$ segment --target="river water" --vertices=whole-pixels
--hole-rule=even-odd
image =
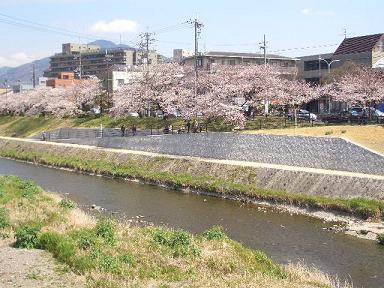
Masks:
[[[328,225],[319,220],[303,216],[291,215],[271,210],[259,209],[254,205],[247,205],[232,201],[211,197],[179,192],[164,188],[119,180],[78,174],[73,172],[38,166],[4,159],[0,159],[0,174],[10,174],[34,180],[46,190],[66,194],[81,205],[89,206],[95,204],[104,208],[110,212],[116,212],[121,217],[131,218],[140,215],[144,216],[142,220],[158,224],[165,224],[171,227],[182,228],[194,233],[198,233],[215,225],[223,226],[230,237],[249,247],[265,251],[271,258],[280,263],[285,263],[302,261],[309,266],[313,265],[323,271],[340,278],[352,280],[355,287],[380,288],[384,287],[384,248],[373,242],[338,233],[331,232],[323,229]]]

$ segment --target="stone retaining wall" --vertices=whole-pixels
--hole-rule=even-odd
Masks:
[[[347,198],[361,196],[379,199],[384,199],[384,177],[375,175],[362,177],[358,176],[342,175],[342,173],[331,173],[311,172],[272,168],[249,166],[244,161],[244,165],[217,163],[218,161],[179,156],[175,157],[156,154],[123,150],[99,148],[81,145],[32,141],[34,140],[14,139],[1,137],[0,142],[0,156],[8,150],[41,154],[75,156],[84,159],[97,159],[111,162],[145,166],[152,172],[170,172],[176,174],[185,174],[195,176],[202,176],[207,175],[221,179],[229,180],[236,183],[253,184],[261,188],[286,191],[292,193]]]

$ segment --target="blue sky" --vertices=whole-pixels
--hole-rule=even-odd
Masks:
[[[290,0],[276,0],[262,1],[240,0],[235,1],[223,0],[187,1],[165,0],[161,1],[113,0],[104,1],[94,0],[0,0],[0,57],[0,66],[14,66],[47,56],[60,51],[62,42],[89,42],[95,37],[119,42],[120,34],[123,43],[131,45],[139,42],[138,34],[146,30],[158,32],[153,36],[156,40],[153,47],[165,56],[171,56],[173,48],[193,49],[193,29],[185,23],[188,19],[197,17],[204,24],[200,42],[200,51],[227,51],[260,52],[258,43],[262,41],[263,34],[267,34],[268,52],[291,56],[300,56],[334,51],[343,38],[343,29],[346,28],[349,37],[384,32],[383,17],[384,1],[380,0]],[[62,35],[30,29],[19,25],[15,26],[3,23],[14,19],[3,16],[5,15],[81,33],[83,37]],[[298,49],[304,47],[318,47],[314,48]],[[330,45],[325,47],[318,46]]]

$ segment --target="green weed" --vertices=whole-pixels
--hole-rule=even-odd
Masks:
[[[66,209],[72,209],[76,208],[76,203],[75,203],[71,200],[67,198],[63,198],[59,203],[59,206]]]
[[[73,240],[67,237],[56,232],[46,232],[41,235],[39,239],[39,245],[41,249],[47,250],[53,254],[57,259],[65,263],[70,263],[70,261],[75,254],[76,249]]]
[[[41,228],[39,224],[33,223],[24,223],[19,226],[16,230],[15,237],[16,237],[16,241],[14,245],[17,248],[25,248],[30,249],[35,248],[37,247],[39,243],[38,238],[38,232],[39,234]]]
[[[5,207],[0,207],[0,229],[3,229],[9,226],[10,225],[9,212]]]
[[[95,229],[96,231],[96,235],[99,236],[104,239],[105,243],[112,245],[115,243],[116,239],[116,224],[113,220],[106,218],[99,220],[97,224]]]
[[[219,240],[224,239],[227,237],[224,231],[223,232],[223,228],[218,226],[215,226],[210,229],[203,232],[202,235],[204,239],[209,240]]]
[[[191,235],[185,231],[181,230],[168,230],[161,228],[156,228],[153,233],[153,241],[158,244],[166,247],[170,248],[171,252],[174,257],[190,255],[197,256],[200,252],[197,247],[194,243]]]
[[[382,245],[384,245],[384,233],[380,234],[377,236],[378,243]]]

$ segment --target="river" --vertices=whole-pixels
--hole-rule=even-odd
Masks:
[[[194,233],[198,233],[215,225],[221,225],[230,237],[249,247],[265,251],[271,258],[280,263],[286,263],[302,261],[309,266],[313,265],[323,271],[340,278],[352,280],[355,287],[380,288],[384,287],[384,248],[371,241],[361,239],[322,229],[330,225],[319,220],[304,216],[292,215],[268,209],[260,209],[256,206],[217,198],[181,192],[159,187],[120,180],[79,174],[73,172],[44,167],[0,158],[0,174],[10,174],[34,180],[46,190],[65,194],[81,205],[88,207],[93,204],[103,207],[108,212],[116,212],[118,217],[131,218],[140,215],[144,216],[142,220],[157,224],[165,224],[171,227],[182,228]]]

